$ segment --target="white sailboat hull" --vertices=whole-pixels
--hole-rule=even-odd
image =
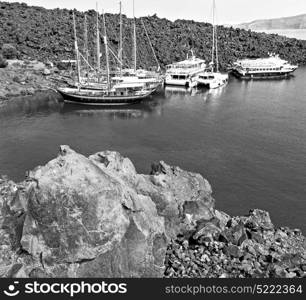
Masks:
[[[228,74],[224,74],[217,72],[205,72],[200,74],[199,75],[197,81],[199,86],[205,86],[209,88],[210,89],[216,89],[225,85],[228,83]]]

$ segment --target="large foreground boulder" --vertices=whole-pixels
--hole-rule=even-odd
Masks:
[[[161,162],[153,164],[150,175],[138,174],[132,162],[118,153],[109,151],[100,152],[88,157],[78,154],[67,146],[61,146],[58,157],[48,163],[29,172],[23,182],[17,184],[5,178],[0,179],[0,277],[163,277],[306,277],[306,240],[299,229],[275,228],[268,213],[257,209],[251,210],[247,216],[232,217],[215,209],[210,185],[201,175],[188,172]]]
[[[0,276],[16,277],[161,277],[164,273],[164,260],[169,242],[181,232],[190,232],[195,229],[199,220],[209,221],[214,218],[214,202],[211,196],[211,188],[208,182],[199,175],[187,172],[175,167],[170,167],[163,162],[153,165],[151,175],[141,175],[137,173],[131,161],[118,153],[109,151],[98,153],[88,158],[75,152],[67,146],[62,146],[58,157],[47,164],[29,172],[25,181],[19,184],[2,179],[0,194],[1,221]]]

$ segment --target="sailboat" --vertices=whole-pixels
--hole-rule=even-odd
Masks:
[[[75,23],[74,26],[74,31],[75,47],[76,57],[77,69],[80,70],[77,75],[77,80],[74,78],[68,81],[68,86],[76,88],[74,87],[85,89],[96,90],[94,89],[104,90],[108,87],[105,78],[101,78],[101,74],[100,59],[101,55],[100,48],[100,38],[99,19],[98,4],[97,2],[96,11],[96,67],[92,66],[89,62],[88,36],[87,19],[86,12],[84,19],[84,38],[83,36],[84,43],[83,56],[79,49],[76,34]],[[81,68],[81,58],[85,65],[85,69],[83,65]]]
[[[205,71],[198,74],[198,78],[197,79],[198,85],[202,85],[206,86],[211,89],[215,89],[220,87],[223,86],[228,83],[228,74],[224,74],[219,72],[218,46],[217,27],[215,24],[215,13],[216,7],[215,0],[213,0],[213,29],[212,56],[212,60],[210,64],[210,69],[206,70]]]
[[[106,81],[100,82],[100,51],[99,47],[100,45],[98,19],[97,20],[97,74],[98,82],[89,84],[87,87],[81,81],[80,55],[77,38],[75,15],[73,14],[74,40],[77,66],[77,77],[78,79],[76,87],[66,87],[57,89],[60,94],[64,97],[64,101],[70,103],[74,103],[88,105],[126,105],[136,103],[149,96],[155,91],[157,87],[148,88],[144,83],[118,82],[112,80],[110,76],[109,55],[109,51],[104,12],[103,17],[104,32],[103,37],[105,49],[106,61]]]
[[[137,68],[137,44],[136,29],[135,6],[135,1],[133,0],[133,69],[123,69],[123,44],[122,33],[123,29],[122,18],[122,5],[121,0],[119,4],[120,6],[120,33],[119,46],[118,57],[120,64],[120,70],[118,75],[112,78],[112,80],[118,83],[143,83],[147,88],[151,89],[155,89],[163,83],[163,79],[160,73],[160,66],[150,39],[144,23],[142,19],[141,19],[144,30],[151,49],[157,64],[157,72]]]

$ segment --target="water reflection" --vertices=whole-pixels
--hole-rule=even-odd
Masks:
[[[141,103],[127,106],[119,107],[110,106],[96,107],[90,107],[81,105],[73,104],[64,104],[60,112],[65,115],[76,115],[80,117],[86,117],[97,116],[106,117],[110,119],[137,119],[141,118],[144,119],[151,115],[155,115],[159,116],[162,115],[162,103],[161,99],[158,98],[150,100],[141,102]]]
[[[62,114],[64,117],[70,115],[76,115],[80,117],[90,117],[99,115],[99,116],[111,119],[144,119],[150,116],[162,116],[164,107],[168,102],[177,105],[182,99],[189,100],[192,96],[196,102],[196,100],[208,102],[220,97],[223,94],[224,88],[213,90],[202,88],[169,87],[168,85],[165,89],[161,89],[154,95],[148,99],[136,104],[120,107],[108,106],[110,107],[98,107],[64,103],[62,98],[56,93],[47,92],[38,94],[34,96],[29,96],[17,98],[0,103],[0,118],[3,119],[14,116],[16,117],[21,116],[24,118],[29,118],[36,115],[36,114],[45,115],[56,113]]]
[[[57,93],[43,92],[34,96],[30,96],[20,97],[6,101],[0,102],[0,117],[1,119],[13,116],[17,116],[20,115],[28,117],[36,114],[37,113],[45,113],[47,114],[51,112],[55,112],[60,110],[63,105],[61,97]]]
[[[163,104],[167,101],[165,98],[164,91],[159,91],[156,95],[140,103],[127,106],[113,107],[115,106],[101,107],[97,106],[95,107],[73,104],[64,103],[62,97],[55,93],[42,93],[35,96],[31,96],[21,97],[6,101],[0,103],[0,119],[4,119],[12,117],[17,117],[22,116],[22,118],[29,118],[36,115],[46,115],[54,113],[58,113],[64,116],[71,115],[76,115],[82,117],[100,116],[109,118],[110,119],[133,119],[146,118],[150,115],[162,116]]]
[[[17,116],[30,117],[36,114],[50,114],[48,113],[75,114],[81,117],[97,115],[106,116],[112,119],[118,118],[123,119],[145,118],[151,115],[161,116],[163,111],[163,107],[167,102],[171,102],[179,100],[190,100],[191,97],[198,99],[204,100],[205,103],[218,104],[215,100],[220,99],[224,94],[228,86],[224,86],[217,89],[210,90],[205,88],[191,88],[167,86],[163,89],[161,89],[149,99],[140,103],[124,107],[95,107],[89,108],[84,106],[68,104],[64,104],[61,96],[54,92],[47,91],[31,96],[22,97],[2,102],[0,102],[0,118],[3,119],[12,116]],[[240,86],[239,90],[242,91],[245,99],[250,90],[258,88],[261,89],[263,84],[267,88],[273,88],[275,83],[278,82],[278,94],[289,88],[289,85],[295,84],[295,78],[271,79],[269,81],[255,80],[245,80],[241,81],[235,78],[230,77],[232,84],[236,83]]]
[[[227,87],[228,86],[224,85],[216,89],[210,89],[204,93],[202,93],[204,101],[207,102],[209,102],[216,99],[220,98],[224,93]]]
[[[208,89],[198,88],[190,88],[175,86],[166,86],[164,92],[165,90],[165,97],[166,99],[176,97],[180,97],[180,98],[184,97],[185,98],[194,97],[198,95],[205,94],[208,92]]]

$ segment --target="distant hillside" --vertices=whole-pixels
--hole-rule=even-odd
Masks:
[[[302,14],[297,16],[281,18],[272,19],[258,20],[253,21],[249,23],[244,23],[237,25],[233,27],[249,30],[263,30],[284,29],[306,29],[306,14]]]
[[[0,48],[5,43],[10,43],[16,46],[20,58],[29,57],[44,61],[48,59],[52,61],[74,58],[73,41],[72,10],[62,9],[48,10],[44,8],[28,6],[23,3],[14,3],[0,2]],[[197,56],[210,60],[212,41],[212,25],[193,21],[179,20],[172,22],[166,19],[155,16],[141,18],[145,24],[158,59],[162,66],[185,58],[188,50],[193,48]],[[268,52],[275,52],[294,63],[306,64],[306,42],[274,35],[270,35],[220,26],[218,32],[220,65],[222,69],[226,69],[227,65],[239,58],[267,56]],[[139,65],[143,67],[151,66],[156,63],[143,29],[141,19],[137,19],[137,37]],[[119,16],[114,14],[106,14],[107,31],[110,44],[114,52],[118,52],[119,34]],[[132,20],[124,17],[124,60],[126,65],[131,64],[132,60]],[[95,11],[91,10],[87,12],[88,18],[89,45],[91,50],[90,62],[94,64],[95,50]],[[75,11],[80,49],[83,51],[84,13]]]

